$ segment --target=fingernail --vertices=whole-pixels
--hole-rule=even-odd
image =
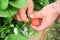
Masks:
[[[25,22],[29,22],[27,18],[25,21]]]
[[[30,17],[33,18],[34,18],[33,14],[31,14]]]

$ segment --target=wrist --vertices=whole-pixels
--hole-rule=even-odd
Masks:
[[[60,2],[60,0],[56,0],[59,2]]]
[[[54,4],[53,2],[56,12],[57,11],[58,14],[60,14],[60,0],[58,2],[57,0]]]

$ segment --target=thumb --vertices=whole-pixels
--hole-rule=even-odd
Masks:
[[[42,18],[42,12],[40,11],[36,12],[33,12],[30,17],[33,18]]]

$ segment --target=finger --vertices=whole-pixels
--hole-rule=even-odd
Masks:
[[[33,0],[28,0],[28,11],[27,12],[29,17],[32,13],[34,8]]]
[[[32,18],[42,18],[43,16],[42,12],[40,11],[36,12],[34,12],[29,16]]]
[[[31,27],[35,30],[40,31],[38,26],[33,26],[31,23]]]
[[[28,6],[28,11],[27,12],[29,17],[33,12],[34,6],[33,4],[32,4]]]
[[[28,22],[28,19],[26,13],[26,8],[21,8],[23,9],[19,9],[19,14],[21,18],[24,22]]]
[[[16,15],[16,19],[19,21],[21,21],[21,17],[20,19],[18,12]]]
[[[16,20],[16,16],[15,14],[13,18]]]
[[[17,20],[16,15],[17,13],[18,15],[18,11],[14,16],[13,18],[16,20]]]

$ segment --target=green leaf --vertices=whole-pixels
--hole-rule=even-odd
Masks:
[[[10,17],[10,15],[8,11],[9,10],[0,10],[0,17]]]
[[[37,36],[38,35],[38,31],[34,31],[34,35]]]
[[[36,11],[37,11],[41,10],[42,6],[38,4],[37,4],[34,6]]]
[[[29,35],[33,34],[33,28],[32,30],[31,26],[29,26],[28,31],[28,32]]]
[[[14,34],[10,34],[7,39],[8,40],[27,40],[27,37],[24,36],[20,34],[16,35]]]
[[[14,7],[18,8],[22,8],[26,6],[27,4],[27,0],[17,0],[15,1],[10,1],[9,4]]]
[[[45,5],[49,4],[49,0],[44,0],[43,2],[43,6],[47,6]]]
[[[13,19],[12,17],[8,17],[10,18],[5,18],[4,21],[4,23],[11,23]]]
[[[10,27],[14,27],[14,24],[10,24]]]
[[[9,15],[10,13],[11,17],[15,15],[17,13],[18,9],[13,7],[11,7],[7,10],[9,10]]]
[[[7,28],[0,27],[0,32],[2,32]]]
[[[49,4],[49,0],[38,0],[38,1],[40,4],[41,5],[44,7],[45,6],[48,4]]]
[[[56,1],[57,0],[49,0],[49,3],[52,3]]]
[[[15,15],[17,11],[17,9],[13,7],[11,8],[9,8],[5,10],[0,10],[0,17],[11,17]]]
[[[4,40],[7,40],[8,36],[7,38],[6,36]]]
[[[1,38],[5,38],[6,36],[6,35],[3,31],[1,34]]]
[[[9,0],[0,0],[0,10],[3,10],[7,8],[8,6]]]
[[[5,32],[6,33],[10,33],[10,29],[6,29]]]
[[[38,1],[34,0],[34,10],[37,11],[41,10],[43,7],[41,4],[41,0],[36,0]],[[43,2],[42,1],[42,3],[43,3]]]

